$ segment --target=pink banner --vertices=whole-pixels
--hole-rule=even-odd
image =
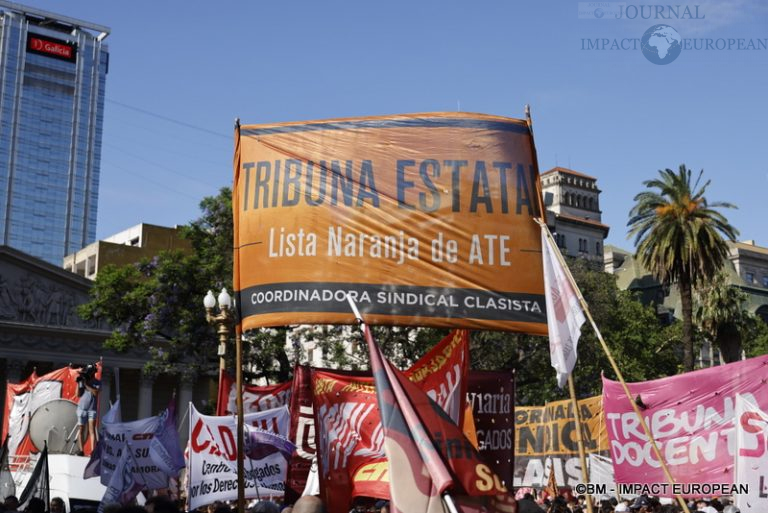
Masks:
[[[735,410],[737,395],[752,401],[763,411],[768,411],[768,356],[761,356],[744,361],[647,382],[628,384],[631,395],[638,404],[674,479],[680,486],[666,487],[660,495],[671,495],[674,491],[685,496],[723,495],[730,491],[734,483],[734,456],[736,448]],[[603,378],[603,401],[606,424],[617,483],[626,483],[651,485],[667,483],[661,466],[620,383]],[[715,490],[713,485],[723,488]]]

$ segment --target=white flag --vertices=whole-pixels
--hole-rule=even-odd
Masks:
[[[737,393],[735,403],[735,418],[736,444],[733,483],[748,487],[748,492],[735,494],[735,505],[744,513],[768,511],[768,484],[765,477],[768,473],[768,454],[767,448],[768,422],[768,414],[762,411],[755,397],[751,394]]]
[[[585,321],[585,317],[574,288],[560,262],[556,252],[560,250],[551,243],[551,238],[547,236],[546,227],[542,226],[542,244],[543,266],[548,328],[550,344],[551,363],[557,374],[558,387],[562,388],[565,384],[576,363],[577,355],[577,343],[580,336],[580,328]]]

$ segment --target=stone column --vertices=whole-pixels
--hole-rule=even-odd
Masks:
[[[22,379],[22,371],[25,365],[23,361],[14,359],[6,359],[6,378],[8,382],[14,384],[19,383]]]
[[[193,385],[196,377],[184,375],[180,381],[180,388],[178,396],[177,415],[177,427],[179,431],[179,439],[181,447],[185,447],[188,439],[189,431],[189,421],[190,417],[189,406],[193,399]]]
[[[152,390],[154,381],[154,377],[148,376],[143,370],[140,372],[139,387],[138,416],[139,420],[145,418],[152,416]]]
[[[113,369],[103,364],[101,372],[101,389],[99,395],[99,410],[101,417],[109,411],[112,400],[112,384],[113,376],[118,375],[112,371]]]

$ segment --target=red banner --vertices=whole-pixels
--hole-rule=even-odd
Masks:
[[[380,423],[376,427],[382,431],[382,444],[386,447],[387,467],[391,475],[391,508],[394,513],[439,513],[443,512],[442,495],[450,489],[451,496],[486,497],[491,500],[486,511],[516,511],[514,500],[507,496],[507,490],[499,478],[480,458],[478,453],[459,428],[434,401],[384,358],[366,326],[365,332],[374,374]],[[477,510],[483,505],[477,502]]]
[[[247,384],[243,387],[243,405],[244,413],[253,413],[268,410],[290,404],[292,382],[288,382],[262,386]],[[224,371],[220,371],[219,389],[215,414],[219,416],[236,414],[236,389],[234,379]]]
[[[297,365],[294,370],[294,375],[290,399],[290,440],[296,445],[296,449],[291,458],[289,465],[286,490],[286,502],[292,504],[303,494],[312,466],[316,453],[315,428],[313,410],[313,403],[310,367],[305,365]]]
[[[352,377],[333,371],[313,370],[311,370],[315,420],[319,450],[318,464],[320,475],[320,488],[330,512],[348,510],[350,498],[358,496],[389,498],[389,485],[388,464],[383,449],[383,431],[372,377]],[[468,359],[468,332],[458,329],[450,334],[404,373],[411,382],[439,404],[457,425],[462,425],[467,385]]]
[[[406,373],[447,410],[451,409],[463,422],[464,407],[457,408],[450,400],[455,397],[448,392],[454,389],[461,390],[460,397],[464,397],[466,388],[469,359],[469,335],[467,330],[454,330],[410,368]],[[304,492],[316,453],[315,427],[310,369],[308,366],[296,366],[290,399],[291,420],[290,437],[297,447],[290,464],[286,492],[286,503],[292,503]],[[369,371],[335,371],[329,371],[338,375],[352,377],[372,377]]]
[[[9,434],[9,457],[13,458],[38,452],[31,441],[28,431],[30,419],[36,410],[41,406],[51,401],[62,399],[78,404],[78,379],[80,368],[65,367],[38,377],[34,371],[26,380],[18,384],[7,383],[5,407],[3,426],[3,438]],[[96,379],[101,379],[101,364],[97,363]],[[86,454],[90,453],[90,447],[86,447]]]
[[[512,488],[514,469],[515,415],[514,406],[515,395],[513,371],[502,372],[490,371],[470,371],[469,376],[469,388],[466,401],[471,405],[476,430],[479,453],[483,460],[501,479],[508,488]]]

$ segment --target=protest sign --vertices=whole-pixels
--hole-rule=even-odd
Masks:
[[[218,501],[237,500],[238,483],[237,472],[236,419],[232,416],[203,416],[190,404],[190,433],[188,475],[188,494],[189,508],[193,509]],[[253,437],[249,436],[251,449],[245,453],[244,467],[245,471],[245,498],[283,496],[289,459],[280,448],[269,445],[252,443]],[[245,425],[285,437],[289,432],[289,409],[285,406],[274,409],[246,414],[244,418]]]
[[[237,131],[233,199],[235,238],[234,281],[243,330],[300,323],[352,324],[354,319],[346,298],[350,294],[369,323],[511,330],[539,334],[547,334],[539,228],[534,219],[541,216],[532,135],[525,121],[497,116],[457,112],[418,114],[243,126]]]
[[[678,487],[667,491],[667,495],[677,492],[684,496],[730,495],[740,483],[734,481],[734,462],[736,451],[736,403],[740,395],[761,411],[768,411],[768,389],[763,385],[768,376],[768,355],[657,380],[627,384],[634,401],[642,405],[642,414]],[[603,378],[603,398],[606,425],[617,483],[657,484],[667,482],[659,462],[632,406],[619,383]]]
[[[550,468],[554,469],[556,482],[564,487],[586,482],[582,476],[576,439],[576,421],[571,400],[564,400],[548,403],[544,406],[524,407],[519,406],[515,408],[516,446],[514,487],[529,486],[541,487],[547,484]],[[578,401],[582,424],[582,437],[586,453],[607,454],[608,447],[600,395]]]

